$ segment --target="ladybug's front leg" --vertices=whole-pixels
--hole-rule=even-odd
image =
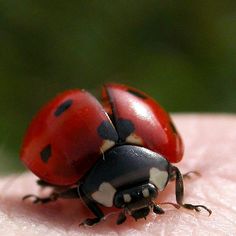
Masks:
[[[94,218],[89,218],[83,221],[80,225],[80,226],[84,225],[91,226],[100,222],[104,217],[104,213],[102,211],[95,202],[88,198],[84,193],[81,186],[79,186],[79,191],[80,197],[84,203],[91,211],[96,217]]]
[[[172,165],[172,169],[171,173],[173,173],[176,177],[176,200],[179,205],[187,209],[196,210],[198,213],[201,209],[201,208],[205,209],[211,216],[212,211],[205,206],[203,205],[197,205],[187,204],[183,203],[184,191],[183,177],[181,173],[177,167],[173,166]]]
[[[33,194],[30,194],[23,197],[23,201],[24,200],[31,198],[34,198],[33,203],[35,204],[39,203],[43,204],[55,201],[60,198],[63,199],[73,199],[77,198],[78,200],[79,196],[77,191],[77,187],[73,187],[75,188],[70,188],[64,191],[60,192],[53,192],[47,197],[42,198],[37,196]]]

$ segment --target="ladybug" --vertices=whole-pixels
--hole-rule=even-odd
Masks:
[[[169,115],[156,101],[146,94],[134,88],[118,84],[105,84],[102,91],[102,105],[88,92],[80,89],[67,91],[59,95],[42,108],[31,123],[25,136],[20,155],[22,162],[40,179],[36,182],[42,186],[53,186],[53,192],[47,197],[43,198],[30,194],[22,199],[34,198],[33,203],[47,203],[62,198],[80,198],[96,217],[87,219],[80,224],[92,226],[105,218],[100,206],[121,208],[116,224],[122,224],[129,215],[135,219],[145,218],[152,211],[157,214],[163,214],[164,210],[155,202],[159,192],[164,190],[169,181],[176,181],[176,198],[177,204],[169,203],[178,208],[182,207],[198,211],[203,208],[211,215],[211,210],[203,205],[195,205],[183,203],[184,190],[183,177],[178,168],[173,165],[182,159],[184,150],[182,140]]]

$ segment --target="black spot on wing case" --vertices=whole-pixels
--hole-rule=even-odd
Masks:
[[[125,142],[126,138],[131,134],[133,133],[135,129],[134,125],[132,121],[125,119],[121,119],[121,118],[117,120],[117,122],[116,126],[119,137],[121,141]]]
[[[119,189],[139,183],[149,182],[149,175],[151,167],[155,167],[161,170],[169,171],[170,164],[167,160],[158,154],[149,150],[145,148],[136,146],[128,145],[123,145],[112,148],[110,151],[106,152],[104,157],[100,159],[87,175],[83,183],[83,190],[88,196],[94,192],[98,190],[99,186],[104,182],[110,183],[114,188]]]
[[[54,114],[57,118],[59,116],[68,109],[69,109],[73,102],[73,101],[74,100],[70,99],[68,100],[67,100],[57,107],[56,112],[55,110]]]
[[[45,147],[40,153],[41,160],[45,163],[47,163],[50,158],[52,154],[51,145],[49,144],[46,146]]]
[[[106,140],[111,140],[115,142],[118,140],[118,135],[115,129],[109,120],[105,120],[105,122],[104,120],[98,128],[97,131],[100,137]]]

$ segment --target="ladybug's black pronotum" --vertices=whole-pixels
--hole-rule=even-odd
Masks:
[[[202,205],[185,204],[183,200],[184,192],[183,177],[178,168],[171,164],[181,161],[183,154],[183,147],[182,140],[171,119],[159,104],[147,95],[136,89],[122,85],[110,84],[104,86],[102,97],[103,106],[90,94],[83,90],[66,91],[55,98],[44,107],[33,120],[26,134],[21,151],[21,159],[28,168],[39,177],[38,184],[42,186],[51,186],[54,190],[50,196],[43,198],[33,195],[26,195],[24,199],[34,197],[34,203],[47,203],[62,198],[80,198],[96,217],[87,219],[80,224],[92,226],[105,218],[100,206],[121,208],[116,224],[123,224],[128,214],[136,220],[145,217],[152,211],[157,214],[163,214],[164,210],[155,202],[159,192],[164,190],[169,181],[175,181],[176,185],[175,193],[177,204],[169,203],[178,208],[182,207],[193,210],[200,211],[202,207],[211,215],[211,210]]]

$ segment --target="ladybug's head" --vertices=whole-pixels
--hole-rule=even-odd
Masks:
[[[121,223],[126,219],[125,214],[126,213],[127,213],[137,220],[137,219],[144,218],[149,214],[150,210],[153,206],[153,201],[157,196],[158,192],[156,187],[152,184],[148,183],[146,184],[128,188],[117,192],[114,197],[114,205],[118,208],[122,208],[125,210],[124,211],[120,216],[117,223]],[[119,222],[120,219],[122,222]]]

